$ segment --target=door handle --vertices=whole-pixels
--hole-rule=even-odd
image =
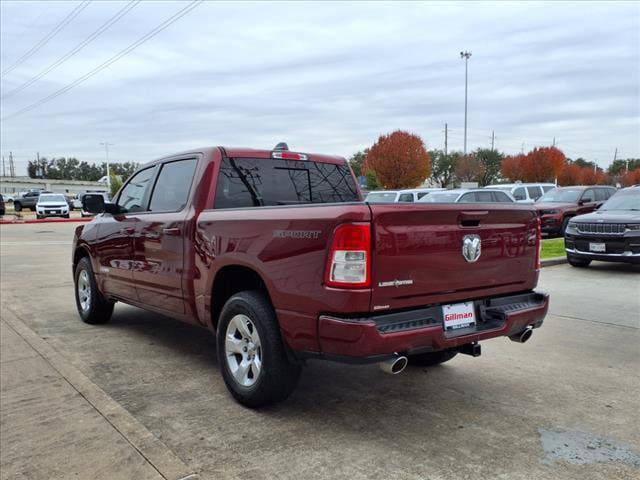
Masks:
[[[120,230],[120,233],[123,234],[131,235],[132,234],[135,232],[135,228],[133,227],[125,227]]]
[[[181,234],[181,232],[180,228],[174,227],[172,228],[163,228],[163,233],[166,235],[172,235],[176,236]]]

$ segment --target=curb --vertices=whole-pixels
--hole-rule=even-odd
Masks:
[[[547,267],[567,263],[567,259],[566,256],[564,257],[558,257],[541,260],[541,267]]]
[[[92,220],[92,217],[86,217],[84,218],[73,218],[65,219],[67,218],[55,219],[24,219],[4,220],[0,220],[0,225],[23,224],[31,224],[38,223],[36,224],[47,223],[57,223],[80,222],[88,222]]]
[[[199,476],[179,458],[123,407],[70,363],[34,331],[29,327],[5,304],[5,310],[11,315],[3,315],[3,320],[57,371],[113,428],[164,478],[168,480],[199,480]]]

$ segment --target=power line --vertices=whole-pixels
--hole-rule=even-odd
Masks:
[[[142,0],[132,0],[127,4],[105,23],[69,52],[51,64],[37,75],[2,96],[3,99],[11,96],[25,89],[46,75],[54,69],[76,54],[119,20],[138,4]]]
[[[133,43],[97,67],[80,77],[70,84],[43,98],[3,118],[3,121],[14,117],[38,107],[43,104],[49,102],[87,80],[96,74],[105,69],[159,33],[184,16],[200,4],[204,0],[193,0],[193,1]]]
[[[29,50],[19,58],[9,67],[2,72],[1,76],[3,77],[36,53],[41,48],[45,45],[78,15],[90,4],[92,0],[84,0],[78,5],[52,30]]]

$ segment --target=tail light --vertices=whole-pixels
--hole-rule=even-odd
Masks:
[[[328,255],[325,282],[327,286],[342,288],[365,288],[370,286],[371,280],[371,237],[370,224],[353,223],[339,225],[334,232]]]
[[[539,216],[536,219],[536,251],[535,268],[538,272],[541,267],[541,249],[542,243],[541,245],[542,240],[541,229],[541,220]]]

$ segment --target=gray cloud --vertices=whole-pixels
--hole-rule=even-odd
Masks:
[[[488,146],[491,131],[496,129],[497,147],[511,153],[556,140],[569,157],[584,156],[606,166],[617,147],[621,156],[640,157],[640,6],[636,3],[475,3],[427,4],[411,2],[367,3],[210,3],[204,4],[123,59],[71,91],[23,115],[7,119],[1,126],[2,155],[11,150],[22,165],[35,155],[74,155],[90,161],[102,161],[101,140],[113,142],[113,159],[145,161],[169,152],[210,144],[270,147],[283,139],[300,150],[347,155],[374,142],[380,134],[399,128],[419,133],[431,148],[442,148],[444,122],[451,128],[450,149],[462,149],[464,66],[458,54],[463,48],[474,52],[469,64],[469,147]],[[67,85],[137,39],[183,6],[181,2],[143,2],[120,22],[76,56],[27,89],[1,102],[3,117]],[[1,58],[4,69],[23,54],[74,7],[69,2],[2,2]],[[93,2],[80,16],[33,57],[2,79],[2,92],[10,91],[42,70],[89,35],[122,6],[125,2]]]

